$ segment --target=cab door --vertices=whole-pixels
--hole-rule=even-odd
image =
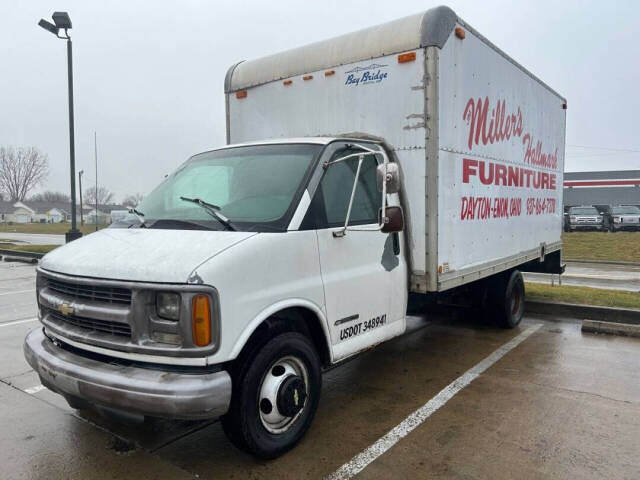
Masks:
[[[325,294],[325,305],[333,352],[334,361],[339,360],[377,343],[402,333],[405,327],[406,291],[406,267],[400,247],[399,234],[386,234],[379,231],[365,231],[347,230],[343,236],[337,235],[344,225],[358,164],[357,157],[326,167],[314,195],[310,211],[316,222],[315,227],[318,239],[320,265]],[[364,157],[360,170],[350,217],[349,227],[374,228],[378,225],[378,215],[382,199],[376,184],[376,169],[380,156],[369,155]],[[333,160],[358,151],[351,146],[336,150],[327,160]]]

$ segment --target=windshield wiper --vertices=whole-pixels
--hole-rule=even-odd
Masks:
[[[186,201],[197,204],[204,209],[208,213],[217,220],[228,230],[233,231],[237,231],[237,228],[223,215],[219,213],[220,207],[202,200],[199,198],[192,198],[180,196],[180,200]]]
[[[144,213],[141,212],[135,208],[131,207],[128,208],[128,213],[135,215],[138,220],[140,223],[140,228],[147,228],[146,223],[145,225]]]

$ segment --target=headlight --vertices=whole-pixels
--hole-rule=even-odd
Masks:
[[[613,219],[615,223],[620,223],[621,217],[619,216],[614,216]]]
[[[576,221],[576,217],[574,216],[570,216],[570,222],[574,222]]]
[[[602,216],[597,216],[596,218],[597,222],[601,222],[602,220]]]
[[[180,309],[181,299],[180,294],[168,292],[160,292],[156,294],[156,309],[158,316],[167,319],[177,321],[180,317]]]

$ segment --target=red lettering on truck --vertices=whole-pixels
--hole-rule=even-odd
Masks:
[[[462,175],[462,181],[466,184],[470,183],[475,176],[482,185],[490,185],[551,190],[556,190],[556,174],[529,169],[524,167],[506,166],[500,163],[496,163],[488,161],[467,158],[463,158]]]
[[[481,143],[485,145],[508,140],[513,136],[521,137],[523,129],[523,118],[522,113],[519,107],[510,114],[506,114],[506,100],[498,100],[497,105],[491,109],[491,117],[489,118],[489,112],[490,104],[488,96],[483,101],[481,97],[476,100],[473,97],[468,100],[463,113],[463,118],[469,126],[468,146],[471,151],[473,144],[477,145]]]

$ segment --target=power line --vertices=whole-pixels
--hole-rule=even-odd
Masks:
[[[580,148],[598,150],[604,150],[620,152],[636,153],[640,153],[640,149],[625,149],[606,147],[593,146],[589,146],[573,144],[567,144],[566,147]]]

